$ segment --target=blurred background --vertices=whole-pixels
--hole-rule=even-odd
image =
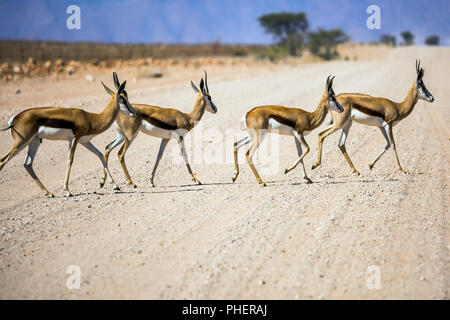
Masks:
[[[64,72],[64,67],[70,61],[89,62],[94,65],[114,66],[117,62],[112,60],[159,59],[216,56],[241,57],[246,56],[274,61],[290,57],[303,57],[307,59],[355,59],[351,54],[340,49],[344,43],[395,46],[418,45],[450,45],[450,0],[421,1],[417,0],[379,1],[353,0],[284,0],[280,1],[262,0],[247,1],[237,0],[171,0],[167,1],[149,0],[100,0],[96,1],[36,0],[0,0],[0,60],[3,64],[0,70],[2,80],[10,80],[17,77],[56,71]],[[71,29],[67,27],[72,11],[66,12],[71,4],[79,7],[79,28]],[[379,28],[370,29],[367,22],[374,12],[367,9],[373,4],[379,7]],[[67,72],[71,74],[79,68],[75,62],[71,62],[73,67]],[[13,65],[21,62],[22,66]]]

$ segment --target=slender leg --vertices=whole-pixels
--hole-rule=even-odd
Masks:
[[[22,150],[26,147],[27,144],[22,140],[18,141],[14,141],[14,143],[9,153],[0,160],[0,171],[2,171],[2,170],[6,164],[7,163],[13,158]]]
[[[238,155],[238,150],[244,145],[248,143],[252,140],[252,136],[250,135],[245,138],[238,141],[234,143],[234,154],[235,172],[233,178],[232,176],[232,180],[234,183],[239,174]]]
[[[137,188],[137,187],[133,182],[131,179],[125,163],[125,154],[132,142],[131,140],[125,139],[125,141],[118,153],[119,162],[120,162],[126,178],[129,185],[133,188]]]
[[[307,175],[305,167],[303,160],[302,154],[301,139],[299,139],[299,135],[295,132],[294,136],[297,150],[299,158],[301,158],[300,163],[301,163],[303,168],[303,172],[304,178],[307,184],[313,183],[312,182]],[[294,168],[290,168],[285,170],[285,174],[292,170]],[[307,147],[307,152],[309,151],[309,147]]]
[[[387,128],[383,126],[384,127],[379,127],[380,130],[387,143],[385,147],[382,150],[376,157],[370,165],[369,163],[369,169],[372,169],[375,164],[381,157],[391,146],[390,138],[389,137]]]
[[[68,186],[70,175],[71,169],[73,162],[75,150],[78,143],[78,139],[77,138],[73,138],[69,143],[69,149],[68,164],[65,181],[64,183],[65,197],[71,197],[72,195],[70,191],[69,190]]]
[[[17,150],[14,146],[9,153],[0,160],[0,172],[3,169],[7,162],[8,162],[17,154]]]
[[[33,167],[33,162],[36,154],[40,145],[40,141],[39,138],[35,138],[29,143],[28,147],[28,151],[26,159],[24,165],[25,168],[36,184],[37,184],[47,197],[52,198],[54,197],[54,195],[46,189],[44,185],[41,182],[35,173]]]
[[[178,142],[182,156],[186,164],[186,166],[191,176],[193,181],[198,184],[202,184],[201,183],[194,175],[188,161],[184,143],[184,137],[179,135]]]
[[[112,150],[123,142],[125,138],[125,135],[120,132],[119,132],[114,140],[109,144],[105,147],[104,159],[106,163],[106,167],[108,165],[109,155]],[[107,177],[107,172],[104,168],[103,173],[103,177],[100,183],[100,184],[101,189],[104,185],[106,181]]]
[[[402,173],[407,174],[407,171],[404,170],[401,165],[399,159],[397,152],[396,146],[393,134],[393,130],[392,125],[387,125],[389,132],[389,137],[393,146],[397,162],[399,169]]]
[[[83,146],[90,151],[96,155],[100,160],[102,164],[104,172],[105,171],[106,171],[110,178],[111,182],[113,185],[113,189],[116,190],[120,190],[120,189],[116,184],[109,170],[106,162],[104,158],[102,153],[90,142],[86,142],[88,143],[82,143]]]
[[[302,133],[294,132],[294,136],[296,139],[296,143],[301,143],[305,146],[306,150],[304,154],[302,154],[301,145],[300,147],[300,151],[297,146],[297,149],[299,153],[299,157],[297,161],[289,168],[285,169],[285,174],[296,168],[298,164],[302,162],[303,164],[303,158],[309,153],[310,149],[310,148],[306,142]],[[304,172],[305,176],[305,180],[307,180],[307,183],[311,183],[311,180],[306,176],[306,172]]]
[[[342,131],[338,146],[345,158],[347,162],[352,170],[357,176],[360,175],[359,171],[355,168],[351,160],[346,151],[345,143],[348,136],[348,134],[352,124],[351,121],[346,125],[346,126],[342,128]]]
[[[150,178],[150,185],[151,187],[155,187],[154,182],[154,178],[157,168],[162,157],[166,147],[169,141],[169,139],[162,139],[156,161],[152,172]]]
[[[258,129],[252,136],[257,136],[252,139],[254,141],[251,147],[247,150],[246,155],[247,161],[251,169],[257,180],[257,182],[263,186],[266,186],[266,184],[260,177],[252,161],[252,157],[254,153],[257,149],[263,140],[265,136],[266,133],[261,133]]]
[[[320,166],[321,163],[322,153],[323,142],[325,138],[333,133],[339,129],[339,127],[336,127],[334,126],[330,128],[320,133],[319,132],[318,138],[319,142],[318,143],[318,159],[316,163],[312,166],[312,170],[313,170],[319,166]]]

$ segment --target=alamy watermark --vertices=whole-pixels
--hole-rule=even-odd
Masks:
[[[198,122],[193,130],[188,134],[180,130],[180,132],[175,131],[172,135],[172,140],[177,141],[179,136],[183,136],[187,157],[189,164],[198,165],[230,165],[232,168],[234,164],[234,142],[241,140],[251,134],[248,132],[230,128],[224,131],[216,127],[204,128],[202,122]],[[280,172],[280,135],[274,130],[271,135],[267,130],[259,130],[260,142],[259,146],[252,156],[252,163],[256,165],[259,173],[267,175],[274,175]],[[183,165],[184,163],[179,144],[173,143],[168,150],[172,163],[179,165]],[[247,164],[246,153],[255,141],[251,139],[238,150],[238,154],[239,164]],[[291,140],[292,148],[295,148],[295,144]]]
[[[379,266],[373,265],[369,265],[366,271],[366,284],[368,289],[371,290],[380,290],[381,288],[381,271]]]
[[[66,12],[66,13],[70,15],[67,17],[66,23],[67,29],[72,30],[77,29],[77,30],[81,29],[81,10],[79,6],[77,5],[71,5],[67,7]]]
[[[366,25],[368,29],[372,30],[377,29],[381,29],[381,10],[379,6],[377,5],[369,5],[366,10],[366,13],[371,15],[367,18],[366,23]]]
[[[76,290],[80,289],[81,283],[81,268],[77,265],[71,265],[67,267],[66,272],[69,276],[66,281],[66,285],[69,290]]]

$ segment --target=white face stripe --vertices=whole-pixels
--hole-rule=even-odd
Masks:
[[[424,101],[429,101],[430,98],[425,91],[420,85],[418,90],[419,92],[419,99],[426,100]]]
[[[120,109],[120,113],[128,115],[130,114],[130,111],[129,111],[127,106],[125,104],[121,103],[119,103]]]
[[[428,102],[432,102],[434,99],[434,98],[430,92],[426,88],[424,84],[423,83],[423,87],[417,80],[416,82],[416,86],[418,90],[418,98],[424,100]]]
[[[330,102],[330,108],[335,111],[339,111],[338,112],[340,111],[337,106],[334,100],[331,99]]]
[[[212,113],[213,113],[217,112],[217,108],[216,110],[212,105],[213,103],[210,98],[209,98],[205,96],[204,95],[204,99],[206,103],[207,110]]]

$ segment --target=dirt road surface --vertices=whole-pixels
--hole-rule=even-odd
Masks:
[[[203,185],[193,185],[178,152],[178,145],[171,141],[155,177],[156,188],[149,188],[149,178],[159,146],[159,139],[140,134],[127,154],[128,167],[138,189],[128,187],[114,151],[110,158],[111,171],[122,190],[115,193],[109,185],[100,190],[101,163],[83,147],[77,149],[70,186],[74,197],[65,199],[62,187],[66,165],[67,143],[44,141],[34,163],[35,172],[57,198],[45,199],[24,168],[25,150],[10,161],[0,174],[0,299],[23,298],[90,299],[94,298],[181,299],[288,299],[403,298],[448,299],[450,283],[449,254],[449,100],[450,49],[412,47],[393,50],[372,61],[343,61],[290,65],[212,67],[208,69],[210,91],[219,110],[217,114],[205,113],[200,125],[190,133],[191,138],[199,131],[200,146],[187,139],[192,167]],[[246,135],[239,131],[241,117],[252,107],[263,104],[279,104],[313,110],[319,101],[328,74],[336,75],[335,92],[361,92],[401,101],[415,80],[415,58],[420,58],[425,69],[425,83],[436,99],[432,105],[420,100],[411,115],[394,128],[400,159],[408,174],[403,176],[397,169],[393,151],[389,150],[371,172],[367,166],[386,143],[378,129],[354,124],[347,141],[347,150],[362,176],[353,176],[337,146],[339,132],[325,140],[322,166],[313,171],[309,170],[317,158],[317,134],[327,127],[328,120],[306,138],[312,149],[304,161],[313,184],[304,185],[300,167],[287,175],[282,172],[298,158],[292,137],[280,137],[279,147],[269,161],[277,170],[261,175],[268,184],[264,189],[257,184],[245,161],[244,150],[240,151],[241,175],[233,185],[232,144],[225,134],[229,129],[238,139]],[[0,95],[0,127],[6,127],[9,118],[24,108],[49,105],[76,106],[99,113],[109,99],[97,81],[102,80],[113,86],[110,72],[96,75],[95,84],[86,81],[83,75],[61,80],[37,79],[2,84]],[[118,69],[121,80],[128,79],[128,93],[132,102],[174,107],[189,112],[195,98],[188,80],[199,81],[203,69],[168,70],[163,78],[132,81],[130,71]],[[67,267],[78,266],[81,272],[80,289],[69,289]],[[100,150],[116,136],[112,128],[92,141]],[[0,155],[6,155],[13,140],[7,131],[0,134]]]

